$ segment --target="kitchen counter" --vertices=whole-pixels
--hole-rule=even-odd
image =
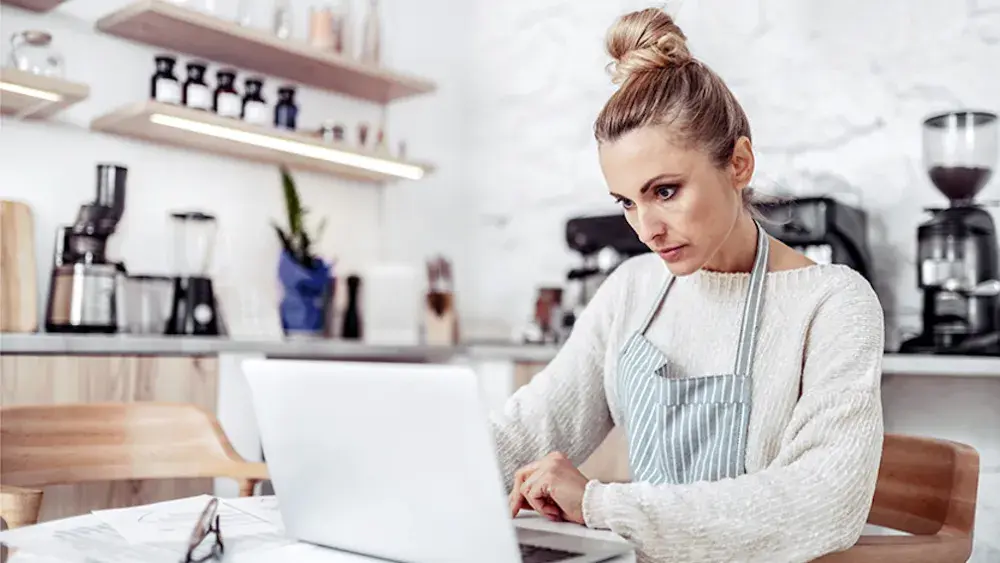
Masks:
[[[293,339],[278,341],[255,341],[205,337],[182,337],[115,335],[91,335],[2,333],[0,337],[0,355],[83,355],[194,356],[212,356],[229,353],[256,353],[271,357],[340,360],[443,362],[460,356],[473,361],[492,361],[526,363],[546,363],[554,357],[559,348],[548,345],[526,345],[498,342],[474,342],[454,347],[373,345],[334,340]],[[883,374],[888,375],[1000,378],[1000,357],[933,356],[886,353],[883,363]]]
[[[454,356],[456,349],[452,347],[407,346],[380,346],[344,341],[319,339],[257,340],[236,340],[218,337],[55,334],[47,333],[2,333],[0,337],[0,354],[73,355],[208,356],[229,353],[257,353],[272,357],[321,359],[420,361],[444,361]]]

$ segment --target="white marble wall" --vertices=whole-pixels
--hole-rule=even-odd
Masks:
[[[916,227],[925,217],[922,208],[944,202],[927,180],[921,162],[921,121],[930,112],[963,107],[1000,111],[1000,3],[996,0],[884,0],[879,2],[802,0],[677,0],[666,3],[690,38],[692,51],[715,68],[731,85],[751,117],[758,157],[757,185],[768,190],[796,194],[829,193],[869,210],[878,290],[887,309],[891,346],[899,339],[898,331],[920,329],[914,262]],[[454,212],[473,222],[468,270],[476,275],[471,288],[460,296],[464,327],[475,334],[503,336],[530,316],[536,286],[562,283],[575,258],[564,243],[564,221],[573,214],[598,210],[613,211],[598,165],[591,130],[593,119],[613,87],[603,69],[607,62],[602,42],[606,29],[621,12],[659,3],[635,0],[510,0],[506,2],[478,2],[469,70],[468,182]],[[900,376],[887,380],[884,392],[888,430],[962,440],[980,450],[983,466],[975,557],[976,562],[1000,561],[1000,418],[1000,380],[919,379]],[[981,197],[1000,199],[1000,181],[994,180]]]
[[[871,236],[879,289],[894,328],[919,329],[918,293],[914,265],[916,226],[926,218],[922,208],[945,201],[928,182],[921,163],[921,120],[931,112],[965,106],[1000,111],[1000,1],[906,0],[825,2],[817,0],[704,0],[666,3],[688,35],[692,51],[715,68],[732,86],[751,118],[758,158],[757,185],[769,191],[801,194],[824,192],[863,206],[871,213]],[[520,0],[500,3],[479,3],[470,79],[472,83],[471,156],[472,171],[462,208],[476,213],[478,261],[475,299],[465,299],[463,312],[478,329],[503,331],[527,318],[537,285],[562,282],[575,257],[564,246],[563,221],[575,213],[597,209],[613,210],[596,159],[591,130],[593,119],[613,88],[604,71],[603,34],[619,13],[653,4],[638,0],[594,1]],[[994,180],[981,197],[1000,198],[1000,181]]]

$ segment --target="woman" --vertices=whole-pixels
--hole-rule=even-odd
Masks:
[[[861,533],[873,498],[883,434],[879,384],[884,332],[881,306],[869,283],[854,271],[842,265],[818,265],[766,234],[754,219],[748,185],[755,168],[747,116],[721,79],[687,52],[685,36],[666,13],[652,8],[621,17],[606,38],[619,87],[595,121],[601,167],[611,192],[639,237],[654,251],[621,264],[596,293],[555,359],[528,385],[519,390],[492,420],[503,471],[511,492],[512,513],[528,507],[550,517],[614,531],[635,543],[641,561],[806,561],[853,545]],[[576,470],[616,424],[621,426],[627,439],[631,483],[600,483]]]

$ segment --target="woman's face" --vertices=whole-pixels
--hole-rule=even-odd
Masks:
[[[741,139],[728,166],[719,168],[706,152],[686,149],[672,142],[663,126],[649,126],[632,131],[614,142],[602,144],[599,150],[601,166],[611,194],[622,207],[626,218],[642,242],[661,256],[672,273],[679,276],[691,274],[705,266],[725,243],[742,211],[741,191],[749,181],[753,166],[753,159],[747,139]]]

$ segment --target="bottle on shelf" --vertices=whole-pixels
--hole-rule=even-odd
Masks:
[[[308,43],[313,47],[319,50],[326,51],[336,51],[336,41],[334,21],[334,14],[332,6],[328,5],[314,6],[310,7],[309,12],[309,26]]]
[[[332,4],[335,44],[335,51],[339,54],[350,56],[352,55],[351,41],[352,37],[351,0],[333,0]]]
[[[254,18],[253,15],[253,0],[237,0],[236,15],[235,20],[237,24],[243,27],[252,27]]]
[[[279,128],[294,131],[296,127],[298,108],[295,102],[295,88],[287,85],[278,88],[278,101],[275,106],[274,115],[274,125]]]
[[[358,146],[363,149],[368,148],[369,126],[366,122],[362,122],[358,124],[357,132],[358,134]]]
[[[268,113],[268,109],[266,101],[263,97],[263,82],[262,78],[252,77],[246,79],[241,111],[241,118],[246,122],[258,125],[269,125],[270,121]]]
[[[180,83],[174,73],[174,67],[176,63],[176,57],[169,55],[159,55],[155,57],[156,67],[156,71],[151,79],[151,98],[156,101],[165,103],[176,104],[180,104],[182,100]]]
[[[365,18],[360,56],[361,62],[376,66],[380,64],[381,60],[381,28],[378,10],[378,0],[369,0],[368,11]]]
[[[198,61],[191,61],[186,65],[187,71],[187,78],[183,86],[182,103],[186,106],[194,109],[207,110],[212,109],[212,93],[205,81],[205,75],[208,64]]]
[[[222,69],[217,72],[217,86],[213,98],[213,111],[219,115],[224,117],[239,118],[242,116],[243,102],[235,88],[236,76],[236,71],[231,69]]]
[[[274,0],[272,19],[272,30],[275,36],[281,39],[290,39],[293,33],[292,22],[292,11],[289,0]]]

